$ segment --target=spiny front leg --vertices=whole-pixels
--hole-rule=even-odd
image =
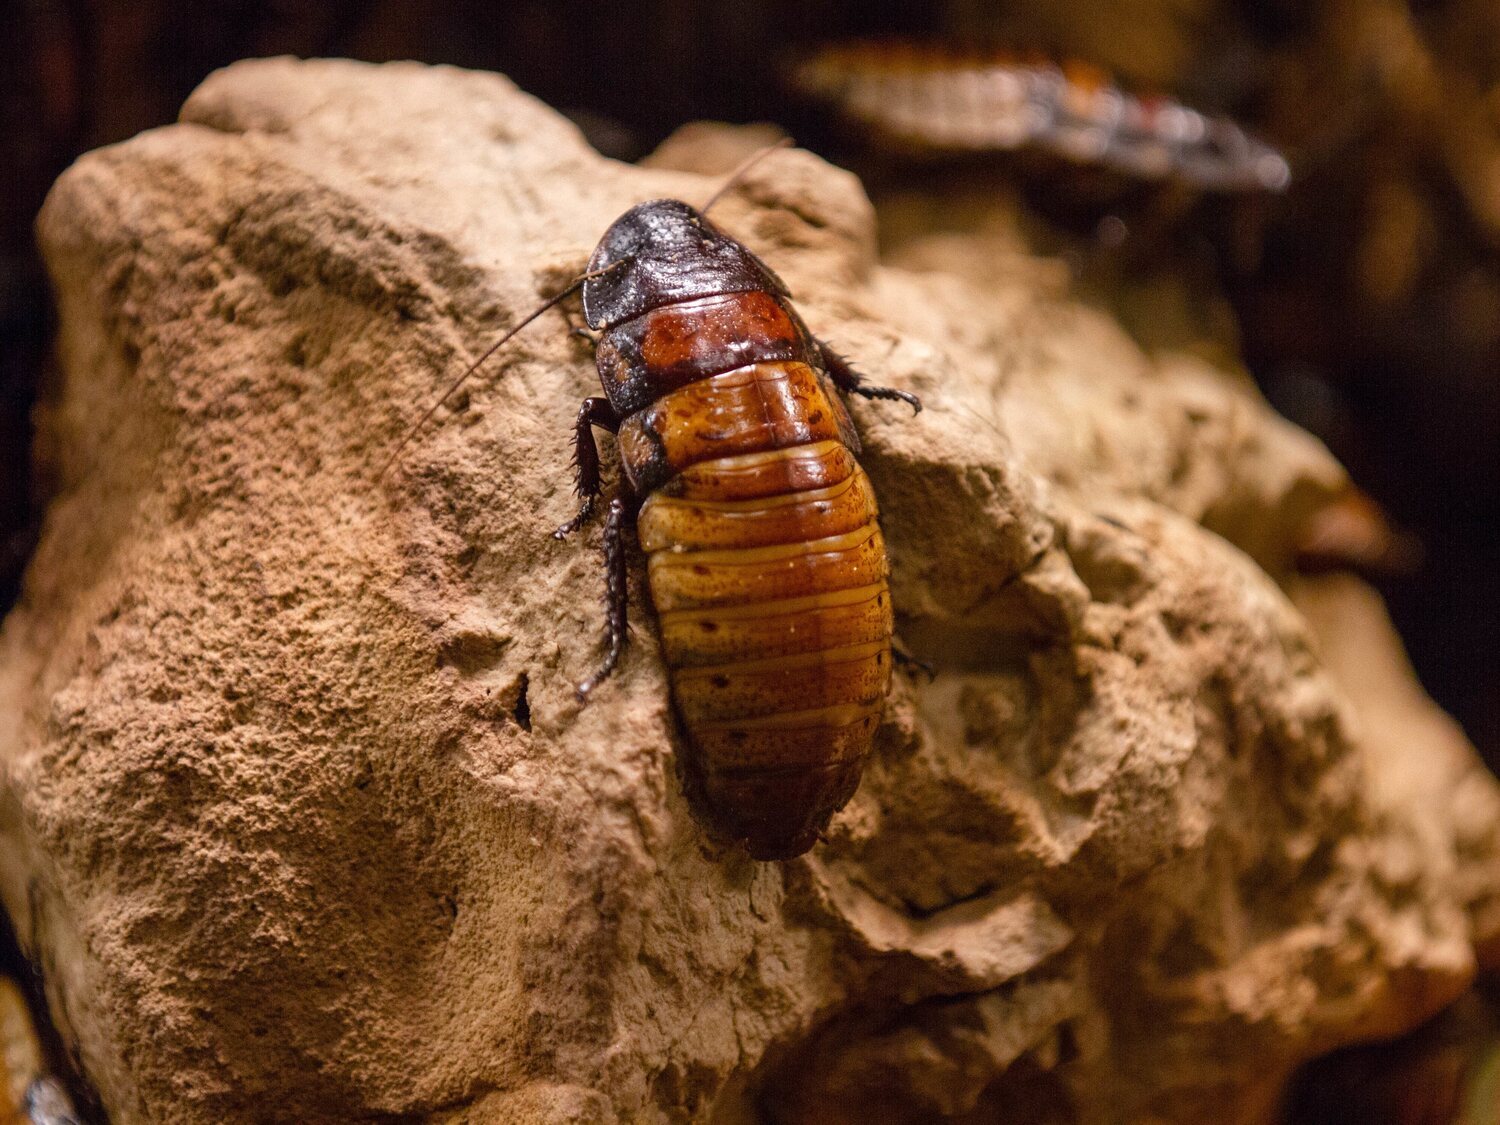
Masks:
[[[602,665],[575,690],[579,701],[584,702],[590,692],[608,677],[617,665],[626,638],[628,625],[628,592],[626,558],[623,540],[626,506],[623,499],[617,497],[611,501],[604,526],[603,549],[606,577],[606,629],[605,638],[608,651]]]
[[[595,395],[584,400],[580,407],[575,424],[575,448],[576,492],[580,499],[580,507],[574,518],[560,526],[552,534],[555,539],[563,539],[589,519],[593,512],[601,487],[599,451],[592,430],[595,425],[614,433],[618,431],[620,420],[609,400]]]
[[[913,407],[914,413],[921,413],[922,407],[920,399],[911,393],[891,388],[870,386],[864,383],[863,378],[853,369],[845,358],[837,354],[820,339],[817,344],[825,367],[837,387],[846,394],[855,394],[865,398],[904,401]]]

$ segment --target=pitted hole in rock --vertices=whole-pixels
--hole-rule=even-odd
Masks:
[[[531,729],[531,711],[528,698],[529,676],[527,672],[521,672],[517,682],[517,694],[511,709],[513,717],[521,729],[529,733]]]

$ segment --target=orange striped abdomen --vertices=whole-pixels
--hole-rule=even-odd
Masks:
[[[675,705],[692,751],[686,772],[696,796],[721,833],[746,842],[753,857],[769,860],[802,853],[856,788],[889,688],[892,621],[885,554],[873,491],[849,448],[854,439],[842,403],[825,376],[800,362],[758,363],[682,386],[627,420],[620,432],[622,454],[633,477],[655,471],[666,480],[645,499],[637,523],[671,677]]]

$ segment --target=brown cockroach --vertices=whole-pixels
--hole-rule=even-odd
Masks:
[[[1174,179],[1205,191],[1282,191],[1291,179],[1286,158],[1226,118],[1208,116],[1164,97],[1136,97],[1120,89],[1101,69],[1076,61],[1062,63],[985,49],[962,49],[898,41],[858,41],[825,47],[794,68],[790,81],[803,93],[831,104],[842,117],[903,148],[939,152],[976,153],[1035,147],[1077,162],[1103,165],[1143,179]]]
[[[747,162],[701,210],[675,199],[638,204],[617,219],[600,240],[581,276],[509,331],[478,363],[545,310],[579,288],[605,396],[584,399],[575,423],[577,514],[553,534],[563,539],[593,516],[602,489],[595,427],[615,433],[626,480],[604,519],[608,653],[599,669],[576,689],[582,700],[615,669],[628,633],[625,530],[633,514],[687,752],[683,765],[689,795],[716,834],[744,844],[756,860],[788,859],[806,852],[855,791],[883,711],[891,673],[893,617],[887,584],[888,566],[870,482],[855,459],[861,447],[840,393],[921,404],[908,392],[868,386],[844,360],[811,334],[790,303],[787,287],[754,253],[710,223],[705,212],[749,167]]]

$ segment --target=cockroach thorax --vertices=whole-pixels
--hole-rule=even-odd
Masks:
[[[761,290],[787,295],[785,284],[751,251],[713,225],[699,210],[678,199],[658,199],[636,205],[619,217],[604,234],[590,259],[587,272],[594,274],[622,260],[628,264],[586,281],[583,287],[583,313],[591,329],[605,329],[664,305],[720,294]]]

